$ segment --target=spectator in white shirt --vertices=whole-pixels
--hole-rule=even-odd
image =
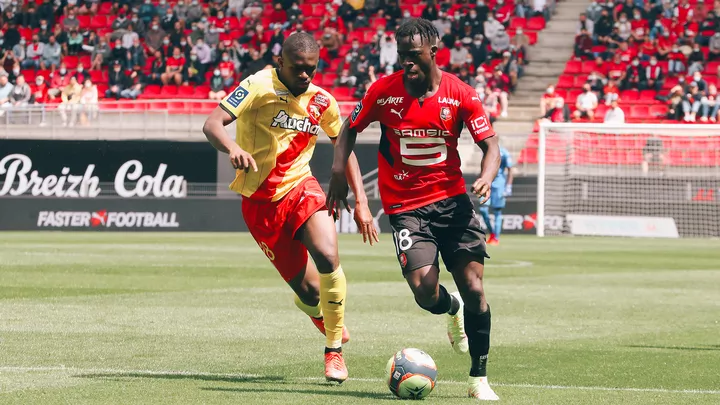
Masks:
[[[504,26],[497,20],[496,20],[492,14],[488,16],[488,20],[484,24],[484,32],[485,38],[491,39],[496,37],[499,30],[502,29],[504,30]]]
[[[576,110],[574,113],[575,118],[587,118],[591,120],[594,118],[594,112],[598,105],[598,100],[596,94],[592,92],[590,87],[587,83],[583,87],[584,92],[577,97],[576,106]]]
[[[624,111],[619,107],[617,98],[611,102],[611,106],[606,113],[604,119],[604,123],[621,124],[625,122],[625,118]]]

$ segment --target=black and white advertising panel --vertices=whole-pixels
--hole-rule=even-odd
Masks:
[[[187,183],[215,183],[217,176],[217,152],[206,142],[138,141],[80,141],[58,140],[0,140],[0,196],[22,196],[68,198],[95,198],[101,196],[110,196],[126,198],[183,198],[187,196]]]

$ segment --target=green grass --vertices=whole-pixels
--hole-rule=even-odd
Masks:
[[[446,340],[443,318],[433,316],[418,309],[398,270],[388,234],[378,247],[364,247],[355,236],[342,236],[340,250],[349,285],[347,321],[353,340],[344,348],[352,379],[339,387],[322,383],[322,336],[294,306],[290,292],[249,235],[239,234],[0,233],[0,404],[368,404],[394,400],[381,380],[386,360],[402,347],[418,347],[432,355],[439,367],[439,383],[425,404],[470,404],[464,395],[469,358],[454,354]],[[506,237],[501,246],[491,248],[484,282],[493,311],[492,345],[489,366],[490,381],[505,404],[720,404],[720,243],[716,240],[655,240]],[[451,285],[449,274],[443,274],[444,284]]]

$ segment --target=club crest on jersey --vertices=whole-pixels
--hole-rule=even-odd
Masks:
[[[357,118],[362,110],[363,106],[362,101],[359,101],[352,113],[351,114],[351,119],[353,122],[356,121]]]
[[[453,106],[458,107],[460,106],[460,102],[457,100],[452,98],[444,97],[440,97],[438,100],[438,104],[448,104]]]
[[[322,107],[328,107],[330,103],[330,101],[328,97],[322,94],[318,93],[313,97],[312,102]]]
[[[398,105],[402,103],[404,99],[404,97],[385,97],[387,98],[377,99],[377,104],[382,106],[383,105]]]
[[[405,253],[400,253],[399,258],[400,263],[403,268],[405,268],[407,265],[407,257]]]
[[[321,113],[319,108],[317,105],[311,104],[308,108],[308,112],[316,121],[320,119],[320,117]]]
[[[441,107],[440,112],[440,118],[443,120],[449,120],[451,117],[451,111],[449,107]]]
[[[246,98],[249,93],[249,91],[240,85],[231,93],[226,100],[228,104],[229,104],[233,107],[237,108],[242,101]]]
[[[280,110],[277,115],[273,118],[273,122],[271,123],[271,127],[277,127],[285,129],[296,130],[296,131],[309,133],[316,136],[320,130],[320,126],[312,123],[308,117],[301,118],[291,118],[284,110]]]

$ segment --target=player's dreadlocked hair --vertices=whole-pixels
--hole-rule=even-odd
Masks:
[[[319,47],[313,36],[304,32],[297,32],[290,35],[284,42],[282,48],[283,52],[289,52],[294,54],[299,53],[312,53],[319,52]]]
[[[422,39],[426,40],[431,45],[435,45],[440,37],[436,27],[428,20],[420,18],[412,18],[401,24],[395,33],[395,38],[411,38],[416,35],[420,35]]]

